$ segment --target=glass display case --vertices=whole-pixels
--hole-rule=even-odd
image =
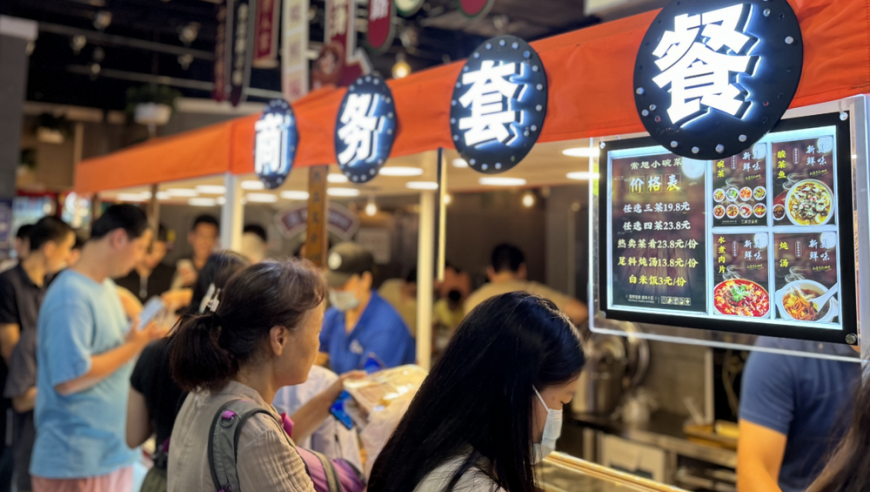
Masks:
[[[544,492],[680,492],[684,490],[673,487],[576,458],[560,453],[554,453],[545,459],[540,468],[540,479]]]

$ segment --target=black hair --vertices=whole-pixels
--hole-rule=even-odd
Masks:
[[[405,281],[407,283],[411,283],[416,284],[417,282],[417,277],[418,273],[417,268],[411,268],[407,275],[406,274]]]
[[[249,266],[251,263],[247,258],[240,254],[230,250],[225,250],[210,255],[197,277],[197,281],[194,285],[192,299],[186,314],[198,314],[200,305],[212,283],[218,289],[224,289],[232,276],[236,273]]]
[[[519,271],[520,266],[525,262],[525,257],[521,250],[512,244],[503,243],[496,246],[492,252],[491,261],[491,266],[496,273],[499,273],[507,271],[515,273]]]
[[[219,305],[216,312],[200,315],[185,315],[169,339],[170,365],[172,376],[182,389],[189,391],[201,390],[220,391],[239,371],[242,366],[251,363],[261,356],[263,345],[273,327],[282,326],[292,331],[304,323],[309,313],[323,302],[327,288],[323,277],[310,262],[294,260],[279,261],[267,261],[250,266],[234,275],[229,281],[219,299]]]
[[[155,241],[160,242],[168,242],[169,232],[168,228],[163,224],[159,223],[157,232],[155,236]]]
[[[32,224],[25,224],[20,226],[16,232],[16,239],[28,239],[31,231],[35,225]]]
[[[81,250],[84,245],[86,241],[85,240],[81,235],[77,233],[76,235],[74,244],[72,250]]]
[[[205,224],[212,225],[219,230],[220,228],[219,222],[217,218],[211,215],[207,214],[203,214],[196,217],[190,230],[193,231],[201,224]]]
[[[46,243],[51,242],[59,244],[66,240],[74,231],[69,225],[60,219],[51,216],[47,216],[42,218],[34,225],[29,234],[30,247],[31,251],[37,251],[43,247]]]
[[[453,289],[448,292],[448,299],[453,302],[456,303],[460,302],[462,298],[462,295],[460,291],[455,289]]]
[[[143,210],[135,205],[127,204],[119,204],[108,207],[96,221],[92,224],[90,240],[97,240],[101,239],[110,233],[118,229],[123,229],[130,240],[139,238],[149,227],[147,216]]]
[[[454,475],[444,491],[451,491],[463,474],[483,462],[488,464],[479,470],[508,492],[534,492],[535,478],[532,466],[533,405],[538,403],[533,388],[543,389],[568,382],[578,376],[585,362],[580,333],[552,302],[524,292],[513,292],[489,299],[474,309],[461,323],[442,357],[436,364],[411,403],[407,412],[374,464],[368,488],[368,492],[405,492],[414,490],[425,476],[449,460],[473,450]]]
[[[257,224],[249,224],[244,226],[243,230],[243,234],[247,233],[251,233],[256,235],[261,238],[263,242],[268,242],[268,237],[265,228]]]

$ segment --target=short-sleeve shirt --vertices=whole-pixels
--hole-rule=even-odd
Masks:
[[[480,304],[493,297],[507,293],[521,291],[540,296],[553,302],[559,310],[564,310],[567,305],[571,302],[572,298],[540,283],[529,281],[512,280],[508,281],[495,283],[490,282],[484,285],[469,296],[465,303],[465,313],[467,314]]]
[[[90,388],[67,396],[58,393],[54,386],[84,376],[91,369],[91,357],[117,348],[125,342],[125,334],[129,327],[114,283],[109,279],[99,283],[73,270],[66,270],[51,284],[39,314],[37,349],[37,397],[35,415],[37,435],[30,472],[34,476],[57,479],[93,477],[110,473],[135,462],[139,453],[126,447],[126,409],[129,391],[129,381],[133,366],[131,361]]]
[[[162,264],[158,264],[152,271],[148,277],[142,277],[134,268],[127,276],[114,280],[117,285],[126,289],[143,302],[160,295],[170,290],[176,272],[175,268]]]
[[[331,307],[325,314],[320,337],[320,351],[328,353],[331,369],[340,374],[353,370],[361,370],[369,354],[373,354],[389,368],[412,363],[416,360],[416,345],[408,329],[395,309],[373,291],[369,302],[356,325],[349,334],[346,329],[345,313]]]
[[[783,492],[802,492],[812,483],[824,466],[826,456],[831,452],[847,429],[855,388],[860,376],[861,364],[852,362],[842,362],[823,359],[754,351],[750,356],[743,374],[739,414],[741,419],[774,431],[787,437],[787,443],[779,478],[779,485]],[[850,346],[783,339],[761,338],[756,345],[768,348],[846,356],[855,356]]]
[[[137,361],[130,381],[132,388],[144,396],[149,415],[154,424],[156,439],[158,446],[171,436],[173,426],[186,394],[175,382],[171,375],[169,363],[168,339],[161,339],[153,342],[147,346]]]

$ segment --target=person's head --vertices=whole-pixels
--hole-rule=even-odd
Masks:
[[[184,316],[169,340],[170,366],[173,377],[180,387],[188,391],[203,390],[216,391],[224,387],[229,381],[248,374],[266,374],[274,388],[304,383],[319,349],[319,334],[323,316],[323,302],[326,290],[322,276],[309,262],[294,260],[264,262],[247,267],[234,275],[219,296],[217,309],[206,314]]]
[[[416,298],[418,285],[417,284],[417,269],[413,267],[405,277],[404,281],[403,290],[406,297],[412,298]]]
[[[250,261],[244,256],[230,250],[226,250],[211,254],[199,274],[193,288],[192,300],[187,313],[192,314],[204,312],[202,304],[212,285],[217,289],[224,290],[231,277],[239,271],[251,265]]]
[[[372,254],[357,243],[345,242],[337,245],[330,250],[327,259],[328,270],[326,274],[327,285],[329,289],[329,299],[332,306],[339,310],[344,311],[356,309],[370,293],[372,286],[373,278],[374,260]]]
[[[491,256],[491,263],[487,271],[490,281],[494,281],[499,278],[503,277],[507,277],[512,279],[525,280],[527,275],[527,270],[524,255],[520,249],[511,244],[503,243],[495,247]]]
[[[78,234],[76,234],[75,239],[74,245],[70,252],[69,258],[67,262],[67,267],[74,267],[78,262],[81,256],[82,249],[85,243],[84,239]]]
[[[22,260],[28,256],[30,249],[29,237],[31,229],[35,226],[32,224],[27,224],[20,226],[16,232],[14,248],[19,259]]]
[[[579,332],[551,301],[526,293],[514,292],[490,298],[473,310],[460,325],[441,359],[437,362],[412,402],[406,414],[374,465],[368,490],[372,492],[396,492],[414,490],[421,479],[435,468],[470,448],[475,452],[458,472],[457,478],[482,456],[491,463],[492,469],[484,471],[509,492],[533,492],[536,442],[548,448],[558,436],[552,432],[563,404],[570,402],[585,359]],[[550,420],[536,392],[541,395],[554,416]]]
[[[142,260],[142,266],[150,270],[152,270],[158,266],[163,260],[168,252],[170,231],[162,224],[159,224],[157,234],[155,234],[146,254]]]
[[[192,246],[194,258],[201,259],[207,259],[209,255],[213,252],[218,239],[219,229],[219,221],[213,216],[204,214],[195,218],[191,230],[188,235],[188,243]]]
[[[249,224],[244,227],[241,244],[241,248],[242,254],[246,256],[253,264],[261,261],[265,258],[267,249],[268,237],[265,228],[256,224]]]
[[[461,307],[462,297],[462,293],[458,290],[454,289],[449,291],[447,298],[448,305],[451,310],[455,310]]]
[[[110,205],[93,224],[91,230],[91,236],[86,245],[99,245],[101,250],[99,260],[108,267],[108,275],[112,278],[119,278],[127,275],[143,257],[151,241],[152,235],[145,212],[135,205],[128,204]]]
[[[47,216],[40,219],[32,228],[29,235],[30,250],[29,258],[38,258],[42,261],[47,274],[52,274],[64,269],[70,258],[70,254],[76,239],[73,229],[66,223],[55,217]]]

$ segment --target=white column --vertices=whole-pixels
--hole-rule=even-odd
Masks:
[[[434,280],[433,278],[435,234],[434,227],[436,191],[423,191],[421,194],[418,236],[417,315],[417,328],[416,347],[418,365],[429,371],[431,364],[432,330],[432,320]]]
[[[222,207],[220,233],[221,245],[221,249],[228,249],[239,252],[241,248],[241,240],[244,218],[244,210],[242,202],[243,195],[241,187],[241,179],[237,176],[227,172],[224,177],[226,190],[225,197],[225,202]]]

